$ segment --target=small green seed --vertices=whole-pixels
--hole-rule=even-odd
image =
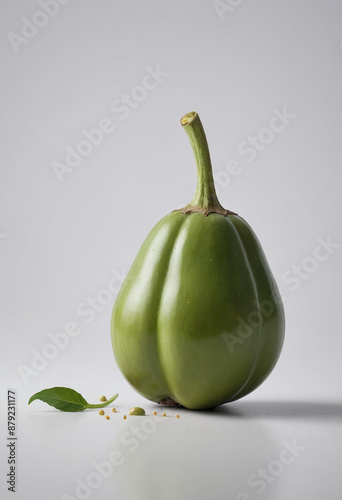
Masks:
[[[104,402],[108,400],[107,399],[106,396],[101,396],[99,399],[99,400]]]
[[[141,416],[145,415],[145,410],[143,408],[137,407],[132,407],[129,411],[129,415],[136,415]]]

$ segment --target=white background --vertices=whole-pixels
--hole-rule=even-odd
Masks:
[[[109,1],[71,0],[41,16],[43,1],[1,1],[1,197],[0,201],[1,319],[1,441],[0,458],[2,495],[11,496],[6,490],[7,454],[6,444],[7,388],[15,388],[18,400],[17,499],[61,499],[76,495],[77,478],[85,481],[94,470],[91,462],[108,460],[111,451],[119,450],[124,460],[95,488],[83,493],[85,498],[211,498],[220,499],[273,498],[336,498],[341,457],[341,296],[341,259],[342,251],[340,146],[341,142],[342,8],[340,1],[195,1]],[[179,421],[171,410],[141,431],[137,449],[126,441],[136,423],[121,418],[131,405],[142,404],[150,415],[156,408],[139,397],[120,375],[112,353],[109,326],[115,295],[107,286],[118,288],[137,251],[153,225],[167,213],[188,203],[193,196],[196,172],[191,148],[178,120],[192,109],[198,112],[206,130],[221,204],[245,217],[259,237],[285,301],[287,326],[284,348],[277,367],[261,388],[241,401],[207,413],[180,411]],[[73,387],[91,402],[119,391],[116,414],[108,422],[93,412],[64,415],[39,402],[26,406],[31,394],[54,385]],[[74,148],[105,118],[115,128],[74,167],[57,178],[54,161],[66,165],[66,147]],[[48,361],[37,357],[48,350],[52,335],[64,331],[72,321],[78,333]],[[267,132],[276,110],[285,111],[291,116],[280,132]],[[279,462],[285,444],[296,441],[301,448],[290,465]],[[243,142],[254,136],[267,139],[251,162]],[[265,488],[250,485],[247,478],[270,466],[271,478],[264,481]],[[118,108],[125,95],[130,96],[132,107]],[[152,70],[162,72],[159,81],[145,76]],[[30,36],[27,20],[45,25],[32,30]],[[95,297],[97,310],[86,303]],[[230,168],[233,159],[237,166],[232,176]]]

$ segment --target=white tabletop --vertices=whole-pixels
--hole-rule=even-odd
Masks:
[[[289,498],[317,500],[324,498],[340,498],[340,469],[342,457],[342,406],[332,402],[259,401],[251,397],[210,411],[195,412],[182,409],[161,408],[138,397],[134,397],[134,404],[143,406],[147,413],[145,417],[128,416],[129,405],[124,405],[125,397],[120,397],[116,402],[116,413],[111,411],[114,404],[104,410],[110,419],[100,416],[97,410],[88,410],[81,413],[66,413],[57,411],[40,402],[34,402],[31,406],[19,405],[18,412],[16,496],[2,491],[2,498],[31,499],[63,499],[85,498],[130,500],[136,498],[147,500],[155,498],[189,500],[212,498],[216,500],[246,500],[255,498],[285,500]],[[2,460],[4,457],[4,440],[2,440]]]

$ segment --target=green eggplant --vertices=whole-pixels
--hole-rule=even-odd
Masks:
[[[275,281],[257,237],[245,220],[237,214],[221,207],[216,194],[208,145],[202,124],[197,113],[191,112],[181,118],[181,124],[187,133],[194,152],[197,169],[197,186],[193,201],[183,208],[173,211],[158,222],[148,235],[137,255],[117,296],[112,312],[111,333],[114,355],[121,372],[135,390],[149,400],[166,405],[184,406],[189,409],[208,409],[243,397],[258,387],[272,371],[280,355],[284,339],[285,321],[282,301]]]

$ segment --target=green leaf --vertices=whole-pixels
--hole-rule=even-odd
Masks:
[[[72,412],[82,411],[86,408],[88,404],[81,394],[72,389],[63,387],[53,387],[55,388],[46,389],[39,392],[33,395],[29,400],[28,404],[37,399],[43,401],[59,410],[63,411]]]
[[[29,400],[28,404],[37,399],[43,401],[61,411],[74,412],[81,411],[85,409],[98,408],[102,408],[108,405],[118,397],[117,393],[111,398],[103,403],[89,404],[80,393],[72,389],[63,387],[53,387],[55,388],[46,389],[34,394]]]

